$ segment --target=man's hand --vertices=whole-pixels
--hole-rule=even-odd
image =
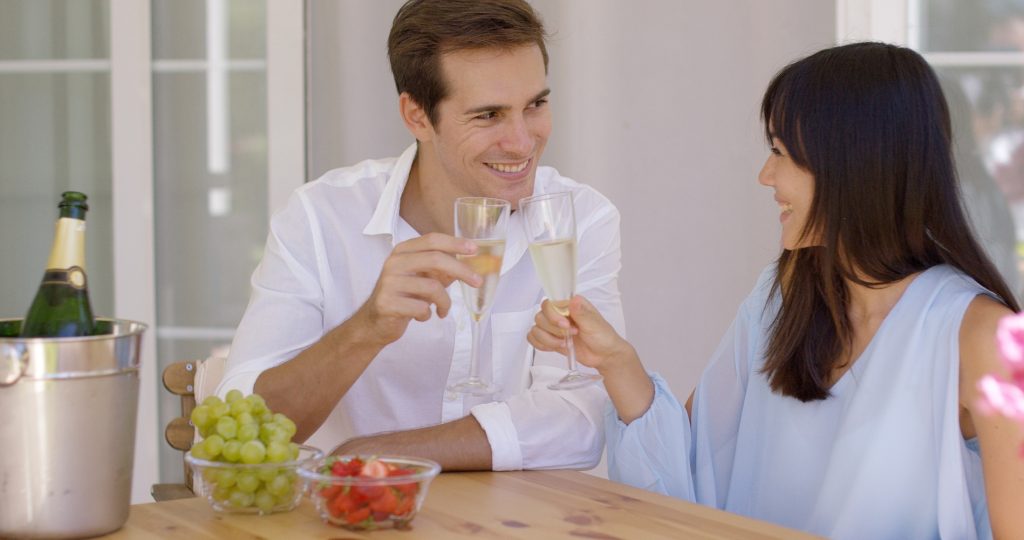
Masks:
[[[398,244],[383,265],[382,272],[370,297],[352,318],[353,322],[358,322],[369,340],[383,347],[399,339],[404,333],[411,319],[426,322],[432,315],[431,305],[435,306],[438,317],[445,317],[452,305],[446,289],[456,279],[475,287],[482,285],[482,277],[472,271],[469,266],[457,260],[453,255],[470,255],[476,252],[476,245],[470,241],[439,233],[430,233]]]

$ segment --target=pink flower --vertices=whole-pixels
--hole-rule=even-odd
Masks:
[[[979,408],[987,414],[999,414],[1024,425],[1024,314],[1017,314],[1001,318],[996,336],[1001,356],[1010,374],[1009,381],[993,375],[987,375],[978,381],[977,386],[981,394],[978,403]],[[1024,444],[1019,451],[1024,459]]]
[[[1024,314],[1018,314],[1005,317],[1000,321],[997,332],[997,340],[1002,357],[1007,366],[1017,379],[1019,375],[1024,375]]]

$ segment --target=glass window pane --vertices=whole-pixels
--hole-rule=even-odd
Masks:
[[[109,57],[109,6],[107,0],[0,0],[0,60],[81,59],[105,59]]]
[[[267,174],[266,71],[258,65],[239,68],[200,62],[184,69],[154,72],[154,170],[157,327],[157,349],[159,370],[176,361],[224,354],[250,297],[250,276],[261,256],[267,232]],[[153,0],[154,56],[162,59],[206,60],[206,1]],[[224,7],[224,28],[215,31],[229,37],[229,56],[264,60],[265,2],[210,0]],[[161,445],[161,481],[172,482],[182,480],[182,456],[167,445]],[[180,400],[164,392],[160,402],[161,426],[180,415]]]
[[[995,263],[1016,294],[1021,297],[1021,273],[1024,250],[1024,181],[1024,71],[1019,67],[948,67],[937,69],[944,82],[953,120],[957,162],[964,196],[974,228]]]
[[[1024,2],[1016,0],[921,0],[920,5],[920,20],[921,50],[926,52],[1024,51]]]
[[[227,34],[227,57],[234,59],[252,59],[265,57],[265,3],[248,0],[154,0],[152,4],[153,30],[153,59],[185,59],[196,60],[205,58],[206,54],[208,1],[222,6],[229,25],[222,30]]]
[[[0,283],[0,317],[23,317],[42,276],[52,243],[60,193],[69,189],[85,192],[89,197],[90,210],[87,215],[86,258],[91,298],[96,316],[111,316],[113,312],[113,257],[110,131],[110,100],[109,77],[106,73],[0,73],[0,176],[0,243],[8,255],[2,258],[2,279]]]

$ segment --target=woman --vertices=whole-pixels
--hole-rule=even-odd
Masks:
[[[565,351],[559,336],[572,331],[579,361],[600,371],[613,404],[606,421],[610,476],[615,480],[835,538],[962,538],[991,537],[1024,538],[1024,460],[1017,453],[1020,431],[1005,419],[979,414],[975,382],[985,373],[1001,370],[994,338],[997,321],[1019,306],[972,236],[961,206],[951,153],[949,115],[937,78],[924,60],[910,49],[875,43],[859,43],[824,50],[784,68],[769,85],[761,107],[771,151],[758,180],[772,189],[781,211],[783,251],[776,263],[763,272],[684,407],[658,375],[647,375],[635,351],[579,295],[571,301],[571,323],[545,302],[528,339],[537,349]]]

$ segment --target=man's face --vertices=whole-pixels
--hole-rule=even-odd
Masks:
[[[536,169],[551,130],[551,117],[547,101],[548,90],[542,54],[536,44],[507,50],[499,49],[462,50],[446,54],[441,59],[442,74],[449,88],[449,96],[437,105],[437,123],[432,126],[431,140],[420,149],[433,154],[427,162],[437,167],[429,173],[431,182],[445,182],[447,190],[455,196],[485,196],[509,200],[515,208],[520,198],[532,195]]]

